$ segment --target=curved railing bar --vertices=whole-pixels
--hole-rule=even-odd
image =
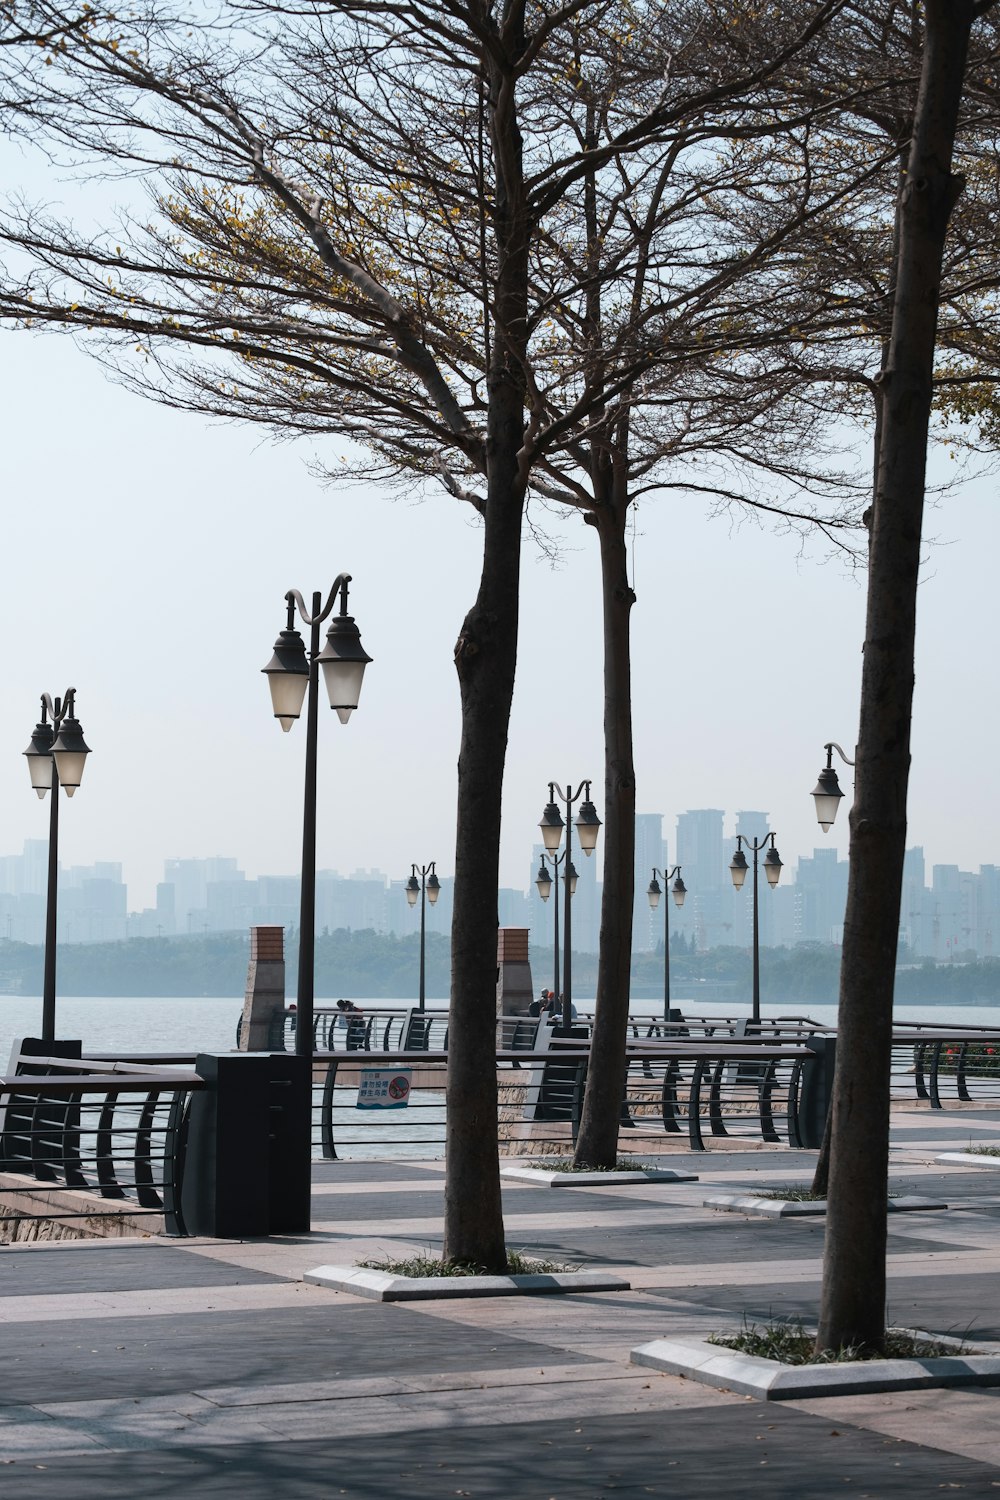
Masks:
[[[186,1232],[181,1205],[181,1193],[187,1137],[191,1095],[187,1091],[175,1090],[172,1094],[164,1138],[164,1164],[163,1203],[164,1223],[166,1234],[174,1236],[185,1236]]]
[[[943,1108],[940,1097],[939,1088],[939,1070],[941,1053],[944,1045],[944,1040],[942,1039],[934,1043],[931,1050],[931,1065],[929,1087],[931,1107],[939,1110]]]
[[[63,1137],[63,1169],[66,1186],[72,1188],[86,1188],[90,1186],[83,1170],[80,1147],[80,1126],[82,1091],[70,1096],[66,1103]]]
[[[116,1199],[124,1199],[126,1194],[119,1184],[116,1177],[113,1150],[114,1116],[118,1095],[110,1093],[105,1096],[105,1101],[102,1107],[96,1135],[95,1160],[99,1187],[102,1197]]]
[[[677,1095],[677,1081],[680,1075],[679,1065],[676,1059],[670,1059],[667,1063],[664,1074],[661,1092],[661,1116],[665,1133],[681,1133],[682,1128],[679,1122],[680,1112]]]
[[[773,1058],[763,1070],[759,1086],[759,1114],[762,1138],[769,1143],[780,1142],[781,1137],[775,1126],[771,1096],[777,1080],[777,1062]]]
[[[790,1147],[802,1148],[803,1142],[799,1126],[799,1115],[801,1083],[805,1062],[805,1058],[797,1058],[793,1064],[790,1076],[787,1100],[788,1142]]]
[[[328,1063],[322,1098],[320,1127],[322,1156],[326,1160],[338,1160],[335,1146],[332,1117],[334,1089],[339,1062],[333,1057]]]
[[[965,1067],[969,1043],[963,1042],[960,1047],[956,1071],[956,1081],[957,1097],[964,1102],[971,1102],[971,1096],[967,1085]]]
[[[929,1043],[921,1042],[914,1048],[914,1080],[917,1099],[927,1100],[930,1096],[925,1081],[924,1070],[925,1056]]]
[[[137,1200],[140,1206],[146,1208],[163,1209],[162,1199],[154,1185],[151,1158],[152,1130],[159,1098],[159,1090],[152,1090],[146,1097],[142,1107],[136,1132],[133,1165]]]
[[[723,1121],[721,1105],[721,1087],[723,1075],[727,1066],[727,1060],[724,1058],[719,1061],[714,1070],[710,1087],[709,1100],[709,1118],[711,1131],[714,1136],[728,1136],[729,1134]]]
[[[707,1074],[709,1065],[705,1058],[700,1057],[695,1060],[689,1098],[689,1110],[688,1127],[689,1139],[692,1149],[702,1151],[706,1150],[700,1120],[701,1098],[701,1086],[703,1077]]]
[[[52,1129],[61,1130],[58,1123],[45,1118],[44,1110],[48,1101],[42,1096],[37,1096],[34,1101],[31,1109],[29,1131],[31,1168],[34,1176],[38,1181],[53,1182],[57,1180],[57,1175],[46,1159],[46,1146],[53,1145],[47,1133]],[[58,1158],[58,1150],[48,1153]]]

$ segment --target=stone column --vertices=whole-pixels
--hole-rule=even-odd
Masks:
[[[529,929],[513,928],[500,928],[498,932],[497,1015],[526,1015],[533,996],[533,988],[528,949]]]
[[[283,946],[284,929],[280,926],[259,926],[250,928],[250,954],[240,1039],[240,1051],[271,1051],[272,1022],[285,1010],[285,968]]]

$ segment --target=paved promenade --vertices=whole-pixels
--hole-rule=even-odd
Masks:
[[[675,1497],[921,1497],[949,1493],[1000,1496],[1000,1390],[920,1392],[765,1404],[629,1365],[629,1349],[665,1334],[717,1332],[772,1313],[815,1316],[819,1284],[823,1221],[752,1219],[702,1208],[706,1195],[809,1180],[813,1153],[715,1151],[669,1159],[700,1174],[699,1183],[553,1189],[513,1182],[504,1188],[508,1242],[528,1252],[626,1275],[629,1293],[381,1304],[302,1283],[302,1274],[319,1265],[440,1246],[443,1178],[441,1163],[329,1163],[314,1168],[314,1235],[260,1242],[130,1240],[13,1247],[0,1250],[2,1349],[0,1392],[0,1491],[6,1500],[130,1500],[134,1496],[298,1500],[467,1497],[471,1500],[634,1500],[651,1494]],[[935,1154],[977,1142],[1000,1144],[1000,1112],[898,1113],[893,1124],[893,1188],[946,1201],[950,1210],[889,1216],[890,1317],[896,1323],[1000,1344],[1000,1169],[937,1165]]]

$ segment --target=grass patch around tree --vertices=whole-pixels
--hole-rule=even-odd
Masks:
[[[978,1352],[963,1341],[946,1343],[929,1338],[917,1337],[903,1330],[887,1330],[884,1352],[876,1353],[852,1346],[815,1353],[815,1335],[805,1329],[801,1322],[774,1321],[763,1323],[747,1323],[745,1319],[739,1332],[725,1335],[715,1334],[709,1336],[707,1343],[788,1365],[837,1364],[884,1359],[921,1359],[972,1354]]]
[[[974,1144],[971,1144],[966,1147],[966,1154],[979,1155],[990,1157],[1000,1157],[1000,1147]]]
[[[443,1260],[441,1256],[428,1252],[397,1260],[388,1258],[372,1259],[358,1262],[359,1266],[399,1276],[415,1278],[455,1277],[470,1277],[497,1274],[478,1264]],[[507,1250],[507,1275],[561,1274],[577,1271],[579,1266],[527,1256],[516,1250]]]
[[[528,1165],[539,1170],[569,1173],[577,1172],[582,1173],[645,1171],[646,1163],[642,1160],[626,1156],[617,1157],[613,1167],[597,1167],[584,1163],[575,1163],[573,1157],[545,1157],[532,1160]]]
[[[751,1189],[750,1196],[757,1198],[780,1201],[801,1202],[826,1202],[826,1195],[817,1193],[806,1187],[791,1185],[772,1189]]]

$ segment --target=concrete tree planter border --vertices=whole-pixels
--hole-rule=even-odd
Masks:
[[[497,1276],[411,1277],[359,1266],[330,1264],[318,1267],[304,1274],[303,1282],[383,1302],[417,1301],[434,1299],[609,1292],[630,1290],[630,1283],[620,1277],[598,1272],[535,1273]]]
[[[808,1216],[819,1217],[825,1216],[827,1209],[826,1200],[790,1200],[766,1198],[751,1194],[716,1195],[702,1200],[702,1206],[722,1212],[738,1213],[750,1217],[787,1218]],[[940,1200],[910,1195],[889,1200],[888,1212],[916,1212],[944,1210],[949,1206]]]
[[[599,1187],[652,1182],[695,1182],[699,1180],[696,1174],[671,1169],[651,1167],[633,1170],[611,1171],[564,1171],[524,1166],[501,1167],[501,1176],[531,1183],[535,1185],[557,1188],[568,1187]]]
[[[947,1152],[935,1156],[934,1161],[938,1163],[967,1165],[979,1168],[991,1168],[995,1170],[1000,1170],[1000,1156],[990,1155],[974,1152]]]
[[[929,1358],[889,1359],[832,1364],[792,1365],[732,1350],[692,1336],[654,1340],[630,1351],[631,1363],[683,1377],[712,1387],[761,1400],[794,1400],[828,1396],[935,1388],[1000,1385],[1000,1346],[990,1345],[995,1353],[946,1355]],[[961,1342],[910,1330],[899,1330],[947,1344]]]

